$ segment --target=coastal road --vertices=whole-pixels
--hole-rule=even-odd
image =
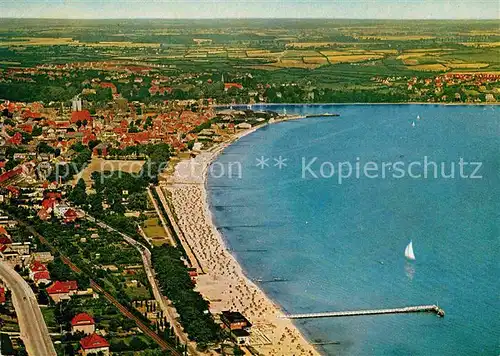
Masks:
[[[13,304],[17,314],[22,339],[30,356],[57,356],[57,355],[35,295],[31,288],[25,280],[5,262],[0,261],[0,277],[12,292]]]
[[[128,243],[136,248],[140,252],[147,277],[152,289],[154,297],[167,320],[174,329],[174,332],[181,342],[188,345],[188,350],[190,355],[198,355],[195,344],[189,341],[187,334],[183,330],[177,319],[178,315],[174,307],[170,306],[168,299],[163,296],[155,276],[155,272],[151,260],[151,253],[149,249],[141,243],[101,221],[87,215],[87,219],[110,231],[118,233]]]

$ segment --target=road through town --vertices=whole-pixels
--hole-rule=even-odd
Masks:
[[[13,269],[6,262],[0,261],[0,277],[5,283],[11,291],[14,307],[16,311],[22,338],[29,356],[55,356],[57,355],[35,295],[26,281]]]

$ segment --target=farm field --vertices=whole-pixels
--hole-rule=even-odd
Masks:
[[[500,38],[499,22],[494,20],[468,21],[445,21],[305,20],[298,22],[291,20],[225,20],[221,21],[199,20],[137,20],[126,22],[118,20],[21,20],[9,19],[1,22],[0,29],[3,34],[0,40],[0,48],[7,47],[16,52],[18,47],[61,46],[71,49],[76,57],[85,53],[85,48],[96,48],[103,51],[117,49],[141,55],[145,61],[149,54],[156,54],[154,59],[166,64],[170,60],[178,59],[188,62],[200,58],[215,64],[220,60],[232,59],[236,66],[241,58],[257,60],[283,68],[295,67],[311,69],[311,64],[330,65],[337,63],[354,63],[394,57],[401,61],[407,58],[420,57],[428,51],[437,60],[451,61],[455,55],[459,57],[471,54],[470,63],[485,63],[498,69]],[[303,60],[302,58],[323,56],[334,57],[330,62]],[[148,53],[135,53],[140,50]],[[452,58],[440,58],[445,55]],[[441,62],[417,64],[435,64]],[[346,56],[341,59],[336,56]],[[467,69],[477,69],[472,66]]]
[[[378,101],[412,99],[401,91],[403,83],[382,88],[376,78],[399,78],[400,82],[416,76],[421,79],[448,74],[487,73],[497,75],[500,71],[500,20],[417,21],[377,20],[286,20],[245,19],[237,20],[75,20],[7,19],[0,23],[0,73],[8,73],[13,68],[59,65],[71,63],[105,63],[104,70],[138,70],[151,71],[150,76],[163,76],[178,79],[169,83],[176,93],[169,99],[202,94],[214,96],[213,88],[200,88],[200,81],[217,81],[223,76],[227,82],[242,82],[244,88],[248,85],[245,81],[278,85],[296,84],[309,91],[321,88],[338,91],[348,88],[353,91],[378,91]],[[0,84],[0,94],[10,98],[22,98],[26,95],[12,95],[12,84]],[[147,96],[145,87],[141,91],[131,85],[116,84],[127,90],[121,96],[136,90],[137,99]],[[371,100],[366,94],[359,99],[355,99],[360,93],[340,99],[335,92],[333,97],[318,100]],[[25,94],[25,88],[20,83],[15,85],[17,91]],[[495,88],[489,86],[486,93],[496,94]],[[84,178],[88,179],[91,169],[84,172]],[[40,97],[31,92],[28,97]],[[235,101],[247,101],[236,96]],[[61,90],[52,88],[55,93]]]

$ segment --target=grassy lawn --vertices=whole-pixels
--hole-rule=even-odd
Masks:
[[[153,349],[157,347],[153,342],[142,335],[135,335],[137,336],[125,337],[114,337],[109,340],[111,346],[110,349],[112,352],[117,353],[125,351],[144,351],[148,349]]]
[[[161,246],[167,244],[169,243],[166,240],[162,239],[158,240],[158,239],[151,241],[154,246],[156,247]]]
[[[51,328],[56,327],[58,326],[56,322],[55,317],[54,308],[48,307],[44,307],[40,308],[45,321],[47,325],[47,327]]]
[[[167,238],[167,237],[166,233],[164,229],[157,218],[150,218],[144,222],[144,226],[143,229],[145,233],[150,239]]]
[[[124,289],[126,293],[131,299],[136,300],[148,300],[152,298],[151,294],[148,289],[148,288],[142,285],[136,288],[134,287],[128,287]]]

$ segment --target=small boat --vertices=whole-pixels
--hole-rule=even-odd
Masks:
[[[413,120],[411,126],[414,127],[415,127],[415,122]]]
[[[412,244],[412,241],[410,241],[410,243],[406,246],[405,251],[405,257],[410,260],[415,260],[415,257]]]
[[[420,120],[420,116],[418,114],[417,116],[417,120]]]

